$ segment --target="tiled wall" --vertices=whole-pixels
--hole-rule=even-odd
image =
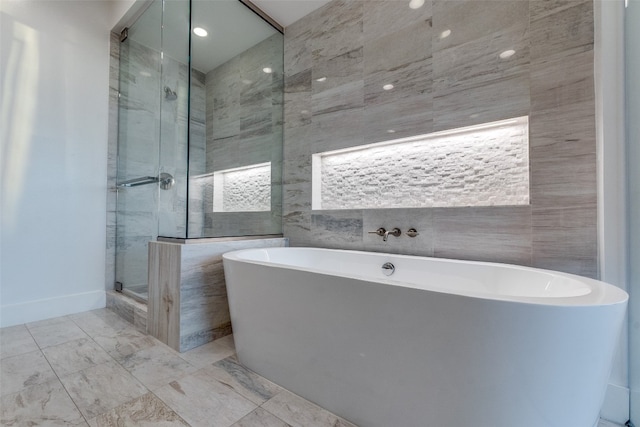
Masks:
[[[285,36],[284,234],[293,246],[309,245],[506,262],[559,270],[597,277],[595,102],[593,76],[593,1],[465,1],[427,0],[420,9],[412,10],[405,1],[335,0],[288,27]],[[477,208],[372,209],[364,210],[311,211],[311,154],[389,139],[387,130],[394,129],[393,139],[525,115],[530,115],[530,205]],[[421,235],[413,239],[403,235],[383,243],[380,237],[366,233],[379,227],[417,228]],[[498,55],[511,48],[517,53],[504,61]],[[381,89],[388,82],[396,86],[391,91]]]
[[[287,240],[283,238],[225,241],[214,241],[199,243],[180,244],[161,242],[150,242],[149,273],[148,332],[177,351],[185,351],[230,334],[231,325],[222,255],[230,251],[254,248],[282,247],[287,245]]]
[[[208,237],[277,234],[281,233],[281,199],[282,131],[283,121],[282,114],[283,92],[282,35],[278,33],[250,48],[206,74],[206,172],[211,173],[216,171],[262,163],[271,162],[271,212],[213,213],[213,176],[194,178],[193,185],[197,185],[202,198],[201,211],[204,218],[204,226],[200,233],[189,231],[189,237]],[[264,73],[265,66],[271,68],[271,73]]]

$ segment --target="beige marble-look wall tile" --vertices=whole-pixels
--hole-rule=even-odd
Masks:
[[[39,349],[36,343],[31,335],[25,325],[17,325],[17,326],[1,328],[0,331],[0,359],[31,352]]]
[[[78,372],[61,377],[60,380],[78,408],[86,418],[93,418],[114,408],[128,401],[146,393],[147,389],[130,374],[114,361],[94,366]]]
[[[27,387],[42,384],[55,379],[56,376],[43,354],[39,349],[31,352],[5,358],[0,361],[0,377],[2,380],[0,384],[0,395],[3,396],[18,392]]]
[[[434,244],[434,255],[437,257],[511,263],[523,265],[531,265],[532,242],[531,229],[531,206],[511,207],[499,207],[462,208],[439,208],[433,210]]]
[[[533,254],[532,265],[536,267],[567,272],[594,278],[598,278],[597,261],[597,215],[595,206],[589,206],[562,208],[534,208],[532,217],[533,241]]]
[[[115,408],[89,421],[89,425],[93,427],[110,427],[127,425],[138,426],[189,426],[185,421],[152,393],[148,393],[141,396]]]
[[[255,409],[256,405],[238,394],[227,386],[215,380],[203,370],[199,371],[176,380],[155,391],[155,394],[192,426],[229,426],[236,422]]]
[[[38,425],[55,426],[87,426],[86,422],[65,390],[59,380],[56,378],[43,383],[25,388],[15,393],[3,396],[0,402],[0,425],[7,426],[34,426]]]

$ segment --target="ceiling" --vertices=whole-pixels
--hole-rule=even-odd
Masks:
[[[253,0],[251,1],[268,15],[284,27],[286,27],[318,8],[329,2],[329,0]]]
[[[192,36],[192,66],[197,70],[206,73],[278,32],[238,0],[192,0],[192,27],[202,27],[209,32],[207,37]],[[129,37],[139,43],[184,63],[188,62],[188,54],[189,40],[188,36],[189,10],[186,2],[165,1],[163,14],[161,1],[153,1],[151,5],[129,29]],[[255,4],[277,22],[286,27],[330,0],[252,0]]]

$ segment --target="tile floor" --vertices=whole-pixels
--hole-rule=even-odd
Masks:
[[[312,427],[356,427],[350,423],[286,390],[239,365],[236,359],[233,340],[230,336],[181,354],[176,352],[153,338],[138,331],[131,325],[109,310],[101,309],[88,312],[6,328],[0,329],[0,426],[130,426],[285,427],[289,426]],[[617,427],[604,421],[598,427]]]
[[[236,359],[233,340],[230,336],[181,354],[176,352],[153,338],[138,331],[110,310],[103,309],[53,319],[0,329],[0,426],[66,425],[71,426],[159,426],[256,427],[317,426],[354,427],[350,423],[276,385],[239,365]]]

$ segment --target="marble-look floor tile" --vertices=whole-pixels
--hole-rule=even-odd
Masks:
[[[0,407],[0,426],[34,426],[38,425],[55,426],[84,426],[88,425],[57,378],[47,382],[25,388],[19,392],[8,395],[2,397]]]
[[[288,424],[261,408],[257,408],[257,409],[246,416],[232,426],[233,427],[290,427]]]
[[[27,387],[44,383],[57,378],[40,349],[32,352],[6,358],[0,361],[0,395],[4,396],[9,394],[18,392]]]
[[[4,358],[26,353],[33,351],[38,350],[38,346],[29,332],[25,325],[17,325],[19,326],[8,327],[0,329],[0,358]]]
[[[148,393],[117,407],[89,421],[89,425],[93,427],[137,426],[189,426],[185,421],[152,393]]]
[[[87,338],[87,334],[69,318],[63,317],[58,321],[47,323],[38,322],[35,324],[26,324],[29,330],[39,347],[44,348],[83,338]]]
[[[230,340],[231,345],[229,345],[229,336],[219,339],[180,354],[180,356],[191,364],[199,368],[207,366],[213,363],[226,358],[235,354],[235,350],[232,339]]]
[[[320,407],[288,391],[283,391],[261,406],[264,408],[293,427],[355,427],[354,425],[340,418]]]
[[[130,328],[118,331],[112,335],[111,334],[104,336],[100,335],[94,336],[94,341],[109,354],[116,359],[130,355],[138,351],[161,344],[158,340],[137,330]]]
[[[91,366],[97,365],[111,361],[113,360],[105,351],[92,340],[88,338],[76,340],[43,349],[43,353],[58,376],[64,376],[87,368]]]
[[[214,364],[205,368],[207,373],[220,382],[230,387],[239,394],[259,405],[270,399],[283,390],[282,388],[239,364],[235,357],[230,357],[214,363]]]
[[[177,352],[162,344],[159,344],[152,347],[146,348],[126,356],[117,359],[121,365],[152,391],[167,384],[172,381],[197,370],[197,368],[180,357]]]
[[[203,369],[172,382],[155,391],[155,394],[180,415],[185,420],[194,427],[200,426],[215,427],[226,427],[231,425],[253,411],[257,406],[234,391],[228,386],[217,381]]]
[[[84,370],[59,378],[78,408],[87,419],[96,417],[130,400],[139,397],[149,391],[129,373],[114,361],[94,366]]]

